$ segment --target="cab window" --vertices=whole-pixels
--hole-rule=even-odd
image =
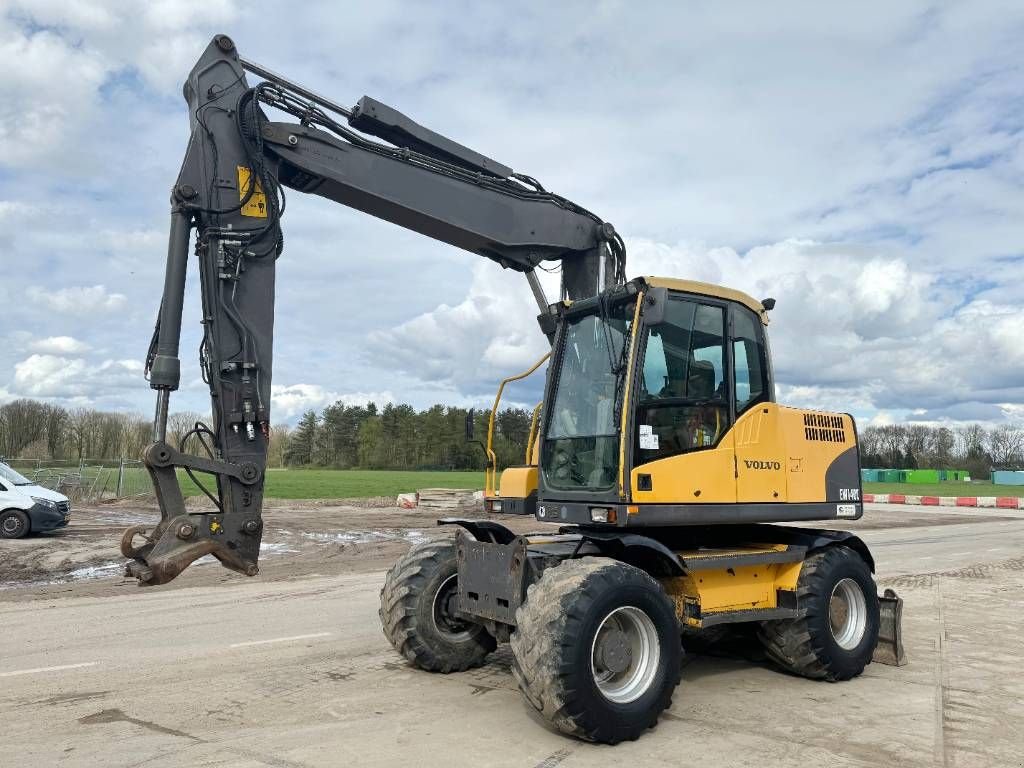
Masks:
[[[767,357],[762,323],[753,312],[745,308],[733,307],[733,328],[734,387],[736,402],[736,411],[737,417],[754,405],[769,400],[769,391],[767,371]]]
[[[728,401],[725,383],[725,314],[722,307],[674,298],[667,305],[664,322],[645,330],[643,363],[640,374],[634,441],[634,453],[639,463],[715,446],[728,427]]]

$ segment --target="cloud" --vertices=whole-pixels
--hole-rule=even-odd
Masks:
[[[127,303],[127,298],[124,294],[108,291],[104,285],[96,285],[89,287],[74,287],[52,290],[36,287],[28,288],[29,298],[56,312],[80,315],[111,312],[123,309]]]
[[[535,320],[538,310],[525,278],[516,272],[499,270],[491,262],[474,264],[471,284],[467,296],[456,305],[443,304],[393,328],[375,331],[369,338],[369,356],[376,364],[391,367],[398,373],[443,386],[455,385],[469,392],[492,391],[500,379],[528,368],[548,350],[548,345]],[[556,291],[548,291],[553,298]]]
[[[743,255],[730,248],[629,240],[631,274],[678,276],[736,287],[760,298],[771,296],[778,300],[769,329],[780,399],[797,405],[863,413],[886,409],[928,408],[929,417],[962,418],[958,404],[975,400],[979,405],[972,412],[996,418],[1004,412],[999,403],[1024,401],[1024,349],[1018,341],[1024,324],[1024,309],[984,300],[971,301],[950,312],[950,293],[932,273],[912,270],[902,258],[859,247],[797,240],[755,247]],[[426,381],[492,390],[498,380],[527,367],[547,348],[534,322],[535,310],[524,286],[515,291],[515,277],[478,265],[468,296],[457,305],[444,305],[370,338],[375,361],[392,360],[402,373]]]
[[[365,405],[372,402],[379,406],[396,401],[391,392],[365,392],[343,393],[328,390],[318,385],[300,383],[289,385],[272,385],[271,397],[274,420],[288,420],[311,409],[319,410],[326,406],[339,402],[349,405]]]
[[[70,336],[53,336],[30,342],[28,346],[31,351],[52,355],[64,355],[81,353],[89,350],[89,345]]]
[[[91,363],[82,358],[72,358],[48,354],[34,354],[14,365],[13,390],[19,396],[62,399],[69,399],[82,397],[100,399],[110,394],[112,390],[137,388],[141,379],[142,363],[132,360],[105,360],[99,363]]]
[[[581,21],[578,3],[551,3],[514,14],[490,4],[415,9],[394,0],[349,7],[309,0],[298,16],[285,4],[244,5],[226,0],[8,0],[0,11],[0,54],[10,66],[0,85],[0,261],[7,268],[0,290],[4,327],[27,335],[0,347],[0,384],[13,395],[15,367],[31,353],[83,362],[82,376],[109,358],[142,356],[160,296],[166,250],[167,197],[186,147],[189,123],[180,84],[214,33],[230,31],[244,55],[347,104],[368,92],[434,129],[536,178],[612,222],[630,241],[632,275],[653,271],[735,285],[780,299],[772,327],[781,395],[862,413],[953,415],[954,401],[1006,407],[1024,403],[1014,336],[1024,298],[1024,262],[1019,223],[1024,213],[1024,119],[1019,108],[1019,63],[1024,52],[1024,9],[980,3],[937,6],[924,0],[868,7],[854,16],[823,3],[779,25],[776,11],[762,3],[663,6],[658,13],[637,14],[620,2],[595,4]],[[275,379],[301,371],[311,402],[328,402],[343,381],[423,407],[435,402],[475,403],[492,395],[498,379],[528,366],[545,348],[523,277],[316,197],[292,194],[284,221],[287,249],[278,264]],[[187,288],[181,354],[185,376],[194,377],[201,313],[193,259]],[[93,378],[87,399],[148,412],[153,395],[140,378],[123,390]],[[28,347],[29,341],[66,336],[90,344],[91,352]],[[206,394],[200,386],[177,393],[176,406],[206,411]],[[528,403],[538,392],[528,381],[508,396]]]

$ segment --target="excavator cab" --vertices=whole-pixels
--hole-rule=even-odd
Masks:
[[[535,372],[547,356],[529,370],[502,382],[491,416],[485,503],[488,512],[535,513],[538,519],[594,527],[680,526],[860,518],[862,509],[856,426],[851,415],[784,407],[776,403],[767,339],[768,305],[732,289],[691,281],[649,277],[636,279],[591,299],[551,305],[556,330],[544,401],[523,465],[506,469],[497,488],[492,440],[494,417],[505,385]]]

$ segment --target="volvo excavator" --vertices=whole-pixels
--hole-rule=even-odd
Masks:
[[[129,574],[145,585],[164,585],[205,554],[248,576],[257,575],[270,412],[275,265],[282,252],[286,189],[315,194],[491,260],[504,269],[524,274],[538,304],[540,329],[552,345],[542,401],[523,466],[499,469],[490,462],[486,506],[491,513],[528,516],[553,525],[534,535],[517,535],[490,516],[438,520],[454,533],[415,545],[387,574],[381,593],[380,618],[385,637],[416,667],[435,672],[461,671],[483,664],[499,643],[511,643],[514,675],[526,699],[556,731],[605,744],[636,738],[657,722],[681,678],[682,636],[733,623],[755,632],[767,657],[789,673],[830,681],[850,680],[873,659],[902,664],[899,597],[876,591],[873,557],[862,539],[848,532],[791,524],[862,517],[857,428],[851,415],[780,406],[776,401],[766,328],[773,304],[732,289],[675,278],[626,277],[626,248],[614,226],[532,178],[425,128],[390,106],[366,96],[346,107],[240,56],[232,39],[218,34],[195,64],[184,87],[192,133],[171,198],[171,222],[163,295],[145,369],[157,396],[153,441],[143,455],[161,511],[158,525],[128,528],[120,542]],[[168,397],[180,384],[179,346],[184,288],[193,231],[202,301],[201,371],[212,396],[212,424],[197,423],[176,446],[167,442]],[[214,507],[186,509],[177,470],[199,481]],[[561,268],[560,296],[549,302],[535,271],[547,261]]]

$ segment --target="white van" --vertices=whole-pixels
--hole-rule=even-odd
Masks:
[[[0,538],[20,538],[31,532],[43,532],[66,526],[70,518],[70,501],[66,496],[39,485],[21,475],[5,463],[0,462]]]

